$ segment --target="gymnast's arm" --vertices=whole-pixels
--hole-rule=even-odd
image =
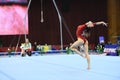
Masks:
[[[99,22],[94,23],[97,25],[103,24],[101,25],[108,26],[106,25],[108,24],[103,21],[101,21]]]

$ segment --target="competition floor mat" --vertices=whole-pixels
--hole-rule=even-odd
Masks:
[[[76,54],[68,54],[70,55],[64,54],[51,54],[51,55],[33,56],[29,57],[29,56],[24,57],[18,56],[4,57],[0,57],[0,80],[120,80],[120,57],[118,56],[106,56],[94,55],[90,55],[91,59],[91,69],[89,70],[87,70],[87,64],[86,59],[83,58]]]

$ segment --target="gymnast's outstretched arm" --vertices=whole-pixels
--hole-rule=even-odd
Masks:
[[[101,25],[108,26],[106,25],[108,24],[103,21],[101,21],[99,22],[94,23],[97,25],[103,24]]]

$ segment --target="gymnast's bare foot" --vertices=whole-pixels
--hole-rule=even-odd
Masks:
[[[91,69],[89,65],[87,68],[87,70],[90,70]]]
[[[85,58],[87,57],[83,54],[80,54],[81,57]]]

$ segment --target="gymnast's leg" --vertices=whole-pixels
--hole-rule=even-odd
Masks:
[[[85,58],[84,54],[81,53],[79,49],[78,51],[78,47],[82,45],[83,45],[84,41],[81,39],[79,39],[73,43],[70,48],[71,50],[75,52],[81,56]]]
[[[90,57],[88,51],[88,41],[86,40],[85,44],[84,41],[82,39],[78,39],[78,40],[74,42],[72,46],[70,48],[71,50],[76,52],[78,54],[84,58],[88,59],[87,60],[88,67],[87,68],[89,71],[90,67]],[[77,47],[82,45],[84,44],[84,48],[85,56],[81,53],[80,52],[77,48],[79,48]]]
[[[84,51],[86,56],[85,56],[87,60],[88,67],[87,68],[89,71],[90,67],[90,57],[88,51],[88,42],[87,39],[84,45]]]

